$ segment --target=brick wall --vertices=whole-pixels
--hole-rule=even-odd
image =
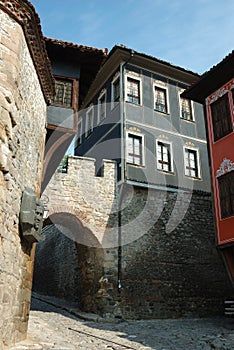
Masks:
[[[110,314],[127,318],[152,318],[217,315],[223,312],[223,300],[232,294],[232,290],[223,263],[216,249],[211,200],[209,193],[198,192],[188,193],[169,192],[125,186],[122,193],[121,216],[118,217],[114,162],[104,163],[104,177],[94,177],[94,160],[70,156],[68,163],[68,174],[55,174],[46,192],[49,201],[50,223],[63,224],[64,228],[53,242],[54,247],[63,245],[63,233],[78,243],[76,247],[79,262],[77,266],[80,270],[75,278],[79,277],[79,290],[72,288],[72,298],[80,298],[82,309],[106,315]],[[64,271],[63,275],[54,277],[58,282],[52,287],[56,293],[56,286],[66,284],[65,278],[69,275],[66,271],[67,258],[57,254],[52,257],[55,248],[42,250],[39,243],[36,259],[36,266],[46,261],[48,256],[53,260],[53,264]],[[118,223],[121,223],[121,231],[122,249],[118,250]],[[40,280],[36,273],[38,291],[41,289]],[[68,291],[63,297],[70,298]],[[167,225],[171,217],[171,226]],[[119,281],[122,286],[118,291]],[[51,245],[51,237],[47,243]],[[45,239],[43,246],[47,244]]]
[[[0,10],[0,134],[0,311],[1,315],[0,322],[0,350],[5,345],[10,345],[26,336],[27,325],[30,303],[32,272],[33,266],[30,249],[21,242],[19,228],[19,216],[22,193],[26,187],[30,187],[39,195],[40,189],[43,151],[45,135],[46,105],[37,76],[21,26],[10,17],[4,11]]]

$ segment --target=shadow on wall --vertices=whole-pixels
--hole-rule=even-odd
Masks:
[[[75,300],[80,302],[80,309],[84,309],[84,304],[86,306],[84,311],[94,311],[93,301],[99,290],[99,282],[103,274],[103,249],[99,248],[94,248],[91,246],[99,246],[96,238],[90,230],[82,225],[81,221],[74,215],[67,213],[59,213],[51,215],[45,222],[45,226],[43,229],[43,238],[41,242],[37,244],[35,259],[33,287],[33,291],[45,295],[57,297],[69,300]],[[86,308],[89,305],[90,310]]]

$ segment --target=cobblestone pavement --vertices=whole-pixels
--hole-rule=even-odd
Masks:
[[[221,318],[203,319],[189,319],[137,321],[103,322],[97,322],[81,320],[67,312],[59,308],[40,300],[33,298],[29,324],[28,339],[10,350],[102,350],[201,350],[234,350],[234,319]]]

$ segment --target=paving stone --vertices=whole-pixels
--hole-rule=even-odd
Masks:
[[[198,319],[174,319],[154,320],[124,321],[117,324],[112,322],[106,323],[95,322],[77,318],[63,309],[62,299],[59,304],[57,299],[50,298],[54,305],[49,304],[44,301],[33,299],[29,322],[28,339],[10,350],[118,350],[234,350],[234,320],[226,318]],[[64,306],[69,307],[68,303],[64,301]],[[59,307],[54,306],[57,302]]]

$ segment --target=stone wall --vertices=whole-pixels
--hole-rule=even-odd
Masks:
[[[0,8],[0,135],[0,311],[1,315],[0,322],[0,349],[24,338],[26,334],[30,303],[31,288],[33,264],[30,249],[25,242],[21,241],[19,226],[19,217],[22,193],[26,187],[31,187],[39,196],[40,190],[45,133],[46,113],[46,104],[34,65],[24,35],[22,27],[5,12]]]
[[[102,305],[101,287],[104,276],[104,251],[102,247],[103,242],[116,221],[116,217],[110,220],[111,214],[116,204],[116,181],[115,162],[105,161],[103,165],[102,177],[95,177],[95,160],[81,157],[68,157],[67,173],[55,173],[42,197],[47,204],[49,212],[49,217],[45,222],[45,227],[43,231],[43,241],[37,244],[35,260],[34,290],[40,293],[74,300],[79,298],[82,310],[102,312]]]
[[[168,192],[124,185],[122,193],[121,210],[119,216],[117,201],[119,196],[115,187],[115,164],[107,161],[104,165],[104,177],[94,177],[94,160],[70,156],[68,163],[68,171],[65,175],[57,173],[53,178],[46,192],[50,216],[47,224],[63,225],[55,239],[49,237],[48,248],[53,243],[53,249],[46,249],[47,241],[43,241],[43,250],[39,243],[36,258],[36,267],[49,258],[57,269],[62,269],[65,273],[52,278],[57,281],[53,287],[54,294],[57,286],[62,285],[69,274],[67,270],[69,256],[54,255],[55,245],[62,246],[63,234],[76,242],[77,255],[79,262],[77,266],[80,270],[75,278],[79,278],[79,288],[63,294],[65,298],[71,297],[80,299],[82,310],[128,318],[156,318],[219,315],[223,313],[223,300],[231,295],[232,291],[223,263],[216,249],[212,210],[210,194],[201,192]],[[36,269],[37,288],[40,292],[40,277],[42,273],[38,274]],[[41,265],[40,270],[49,276],[50,272],[43,270]],[[123,243],[120,249],[118,246],[118,241]]]
[[[60,232],[59,228],[54,225],[50,226],[46,226],[43,231],[43,240],[37,244],[36,255],[47,257],[45,260],[39,259],[35,259],[34,272],[35,277],[33,289],[42,294],[56,296],[62,298],[74,299],[80,299],[79,291],[80,293],[79,287],[81,283],[81,272],[77,247],[75,242]],[[54,254],[51,254],[52,250]]]
[[[182,221],[172,230],[168,230],[166,226],[174,208],[178,193],[168,192],[165,199],[163,192],[158,190],[148,192],[147,189],[135,189],[129,201],[128,189],[125,193],[124,201],[128,200],[129,205],[122,211],[122,223],[130,222],[134,217],[134,213],[141,212],[145,207],[147,202],[151,201],[153,205],[148,206],[149,215],[154,215],[154,209],[157,210],[157,205],[164,197],[164,207],[157,221],[143,236],[122,247],[122,289],[119,296],[117,292],[113,298],[121,298],[120,309],[123,316],[129,318],[159,318],[221,315],[223,313],[224,299],[231,296],[233,291],[221,258],[216,249],[211,199],[210,194],[199,192],[194,192],[191,198],[189,193],[185,193],[179,198],[180,203],[176,216],[180,215],[179,211],[184,210],[183,205],[187,200],[189,206]]]

